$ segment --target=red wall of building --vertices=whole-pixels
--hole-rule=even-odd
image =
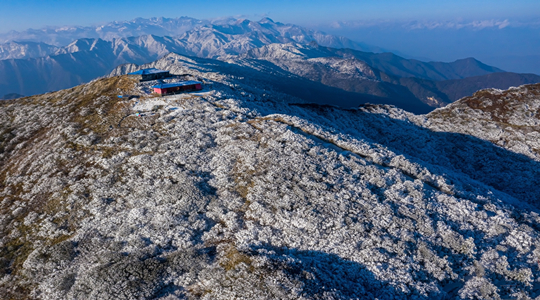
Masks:
[[[160,94],[168,94],[180,91],[187,91],[196,90],[200,90],[202,89],[202,85],[200,84],[195,84],[193,85],[179,86],[175,87],[165,88],[154,88],[154,92]]]

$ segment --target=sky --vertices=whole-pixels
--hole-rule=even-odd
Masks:
[[[187,16],[200,19],[208,19],[228,17],[239,17],[257,20],[266,16],[283,23],[292,23],[348,37],[354,40],[384,48],[409,57],[431,60],[451,61],[459,58],[476,57],[486,61],[499,63],[499,67],[512,68],[517,71],[536,70],[535,63],[540,73],[540,0],[534,0],[365,0],[282,0],[266,1],[258,0],[226,1],[206,0],[194,1],[172,0],[107,0],[0,0],[0,33],[50,26],[77,25],[88,26],[114,21],[130,20],[139,17],[171,17]]]

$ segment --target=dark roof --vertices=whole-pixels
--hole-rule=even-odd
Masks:
[[[161,88],[159,89],[166,88],[181,86],[192,85],[198,84],[202,84],[202,82],[196,81],[184,81],[182,82],[171,83],[165,84],[161,84],[153,86],[151,87],[154,88]]]
[[[127,74],[130,75],[146,75],[150,74],[167,73],[170,71],[161,70],[153,68],[147,68],[149,69],[144,69],[134,72]]]

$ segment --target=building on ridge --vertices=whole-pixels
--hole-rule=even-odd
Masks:
[[[161,95],[166,95],[178,93],[187,91],[191,91],[202,90],[202,82],[196,81],[182,81],[184,82],[169,83],[165,84],[161,84],[153,86],[154,92]]]
[[[139,80],[140,81],[147,81],[161,79],[169,78],[171,76],[170,75],[169,71],[161,70],[153,68],[150,68],[146,69],[142,69],[138,71],[130,73],[127,74]]]

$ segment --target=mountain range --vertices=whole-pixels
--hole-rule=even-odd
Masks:
[[[424,115],[415,115],[394,106],[369,104],[346,108],[329,104],[350,93],[292,73],[266,59],[245,57],[236,62],[182,56],[173,53],[145,66],[165,68],[185,79],[203,81],[204,90],[162,97],[149,92],[157,81],[140,83],[122,74],[143,67],[129,64],[116,67],[111,75],[65,90],[0,102],[0,294],[10,299],[482,299],[533,298],[540,296],[540,152],[539,135],[540,84],[527,85],[507,90],[486,89]],[[378,79],[372,68],[356,61],[353,65],[368,80]],[[325,48],[288,46],[290,51],[331,51]],[[314,59],[324,65],[340,69],[330,60]],[[307,90],[297,88],[311,83]],[[306,93],[314,93],[311,102]],[[278,86],[275,77],[282,77]]]
[[[450,63],[426,62],[403,58],[391,53],[373,53],[381,50],[342,38],[288,24],[284,24],[265,18],[258,22],[232,19],[213,21],[204,21],[183,17],[175,19],[138,19],[127,22],[117,22],[97,27],[57,28],[37,32],[11,33],[8,43],[0,44],[0,95],[14,94],[31,95],[71,87],[107,74],[117,66],[125,63],[140,64],[148,63],[164,56],[170,52],[197,57],[210,58],[242,65],[244,69],[251,64],[246,61],[258,61],[257,64],[269,63],[291,74],[325,85],[346,96],[343,102],[364,103],[368,100],[373,103],[389,103],[417,113],[424,113],[445,105],[483,88],[506,88],[540,81],[540,76],[529,74],[513,74],[484,64],[472,58],[465,59]],[[89,37],[75,40],[64,46],[54,46],[43,43],[42,35],[64,41],[83,36]],[[173,36],[144,35],[134,37],[130,35],[149,32]],[[27,42],[11,41],[18,36],[27,38]],[[313,84],[296,87],[303,90]]]
[[[231,18],[208,20],[200,20],[188,17],[170,18],[159,17],[147,19],[139,18],[129,21],[117,21],[95,26],[77,26],[49,27],[42,29],[29,29],[21,32],[13,31],[0,35],[0,44],[12,42],[27,42],[42,43],[62,47],[78,39],[101,39],[109,41],[114,39],[148,35],[178,37],[201,30],[230,34],[244,34],[255,29],[261,31],[271,39],[289,38],[291,41],[302,42],[307,39],[308,41],[316,40],[321,44],[332,47],[344,47],[366,51],[383,52],[381,48],[352,41],[348,39],[325,34],[319,31],[306,29],[296,25],[275,22],[269,18],[264,18],[257,22],[252,22],[248,20]]]
[[[145,19],[141,18],[125,22],[114,22],[101,26],[48,28],[41,30],[29,30],[22,32],[12,32],[4,35],[0,48],[0,59],[33,58],[63,53],[70,50],[58,51],[79,39],[111,41],[143,36],[172,37],[179,43],[187,47],[190,54],[205,57],[215,57],[228,53],[238,53],[243,49],[248,49],[271,43],[287,43],[291,42],[306,43],[313,41],[326,46],[338,48],[348,48],[366,51],[382,52],[382,49],[352,41],[346,38],[327,34],[319,31],[307,29],[296,25],[276,22],[268,18],[255,22],[244,19],[204,20],[199,20],[186,17],[172,19],[164,18]],[[235,43],[230,42],[235,39]]]
[[[106,74],[119,64],[128,63],[148,63],[171,52],[204,57],[215,57],[228,54],[238,54],[255,47],[274,42],[284,43],[291,42],[308,42],[315,41],[321,44],[340,48],[345,47],[365,49],[363,45],[341,37],[334,36],[288,24],[276,23],[267,18],[257,22],[234,19],[211,23],[188,18],[153,20],[140,19],[121,24],[113,23],[106,26],[107,30],[97,28],[55,29],[57,34],[70,41],[68,45],[54,46],[44,44],[40,38],[36,37],[27,42],[13,41],[0,45],[0,95],[11,93],[30,95],[70,87]],[[177,28],[177,33],[182,35],[176,37],[145,35],[133,37],[134,32],[126,29],[126,26],[140,29],[144,33],[153,32],[159,27],[169,33],[165,28]],[[96,31],[102,32],[107,31],[108,35],[95,38],[79,38],[83,36],[94,36],[86,33]],[[49,30],[45,30],[44,36],[55,36]]]
[[[273,44],[250,50],[246,53],[238,56],[243,59],[254,59],[267,61],[287,71],[311,80],[352,92],[372,95],[389,99],[401,100],[412,105],[420,102],[432,107],[440,107],[485,88],[506,88],[523,84],[540,82],[540,76],[532,74],[520,74],[510,73],[484,64],[473,58],[462,59],[451,63],[427,62],[403,58],[391,53],[383,53],[379,54],[359,51],[350,49],[337,49],[315,45],[285,45]],[[410,110],[402,103],[399,107]],[[422,111],[412,110],[418,113]]]

